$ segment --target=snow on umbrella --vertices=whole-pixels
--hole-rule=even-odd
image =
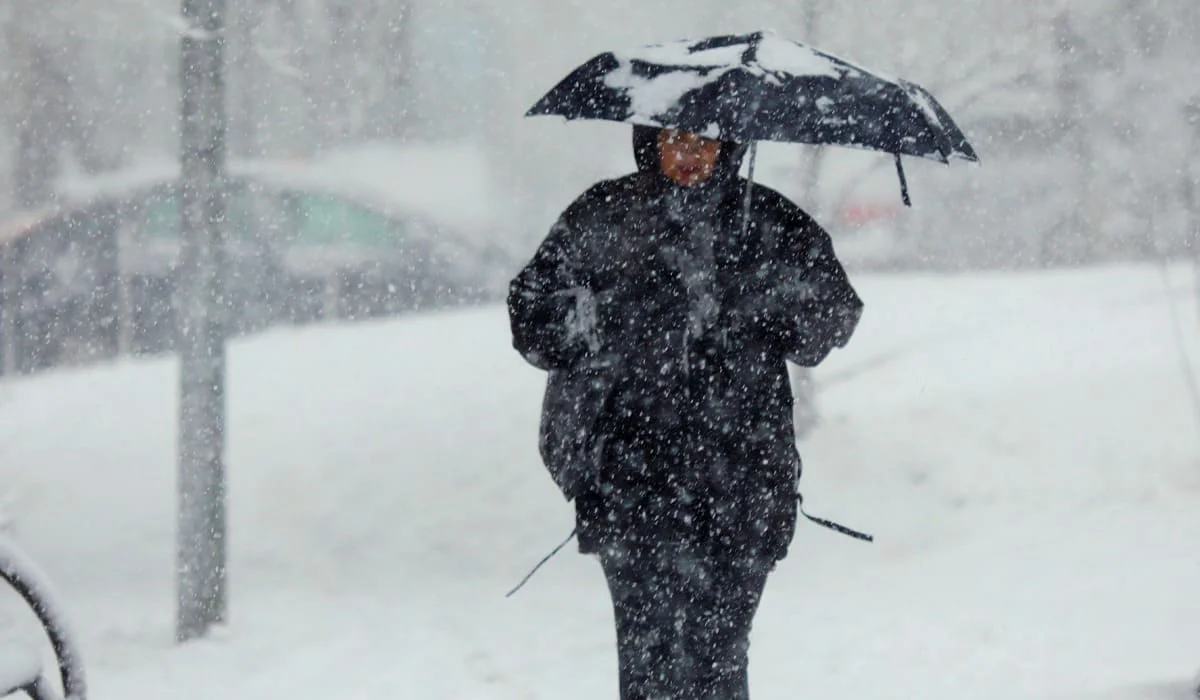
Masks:
[[[913,83],[881,76],[819,50],[763,32],[645,46],[630,52],[600,54],[575,69],[531,108],[525,116],[555,115],[573,119],[595,119],[682,130],[715,139],[743,143],[767,141],[848,146],[894,154],[906,204],[908,197],[900,157],[906,155],[948,163],[951,157],[978,163],[976,153],[952,118],[928,91]]]

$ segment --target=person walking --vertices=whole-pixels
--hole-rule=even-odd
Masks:
[[[796,527],[800,458],[796,447],[787,361],[812,368],[850,340],[864,308],[822,227],[782,195],[757,183],[750,185],[737,174],[748,146],[675,130],[635,126],[632,133],[637,172],[593,185],[564,211],[527,265],[512,279],[507,301],[514,347],[529,363],[549,373],[540,436],[543,457],[566,497],[574,502],[580,552],[598,556],[613,601],[621,700],[741,700],[749,698],[748,657],[750,630],[770,572],[787,553]]]

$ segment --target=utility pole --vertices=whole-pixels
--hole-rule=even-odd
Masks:
[[[1187,244],[1193,262],[1193,281],[1196,306],[1200,311],[1200,196],[1200,167],[1196,164],[1200,159],[1200,93],[1184,106],[1184,115],[1192,130],[1192,136],[1186,159],[1187,165],[1183,168],[1181,187],[1188,220]]]
[[[177,641],[182,642],[204,635],[212,625],[226,621],[226,532],[224,454],[225,450],[225,311],[222,290],[225,209],[224,192],[226,121],[224,102],[223,64],[225,0],[181,0],[185,27],[181,42],[181,246],[176,291],[180,364],[178,458],[177,571]]]
[[[1069,7],[1064,6],[1051,22],[1059,61],[1058,74],[1055,83],[1061,122],[1066,128],[1063,138],[1076,171],[1072,194],[1075,198],[1066,221],[1043,244],[1043,264],[1050,265],[1061,262],[1078,263],[1086,262],[1091,255],[1095,234],[1094,217],[1091,210],[1096,206],[1096,149],[1090,132],[1094,121],[1092,100],[1087,90],[1088,78],[1099,58],[1098,53],[1091,47],[1085,34],[1076,27],[1076,20]]]
[[[794,399],[793,416],[794,429],[798,437],[807,437],[819,420],[819,412],[816,405],[816,393],[812,370],[806,367],[796,366],[790,374],[790,382]],[[825,150],[818,145],[801,149],[800,186],[800,203],[807,213],[819,220],[821,216],[819,179]],[[805,0],[801,17],[802,25],[801,41],[813,47],[818,46],[824,0]]]
[[[802,150],[803,156],[808,156],[802,165],[800,188],[802,205],[810,215],[820,219],[819,178],[825,151],[821,146],[814,146]],[[805,0],[802,17],[802,41],[812,46],[817,46],[821,29],[820,25],[824,8],[824,0]]]

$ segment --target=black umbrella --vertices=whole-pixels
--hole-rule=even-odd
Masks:
[[[525,116],[556,115],[571,119],[596,119],[676,129],[716,139],[752,144],[758,140],[857,147],[894,154],[905,203],[910,204],[901,161],[902,154],[948,163],[951,157],[977,162],[977,154],[947,112],[926,89],[909,82],[879,76],[830,54],[762,32],[646,46],[627,53],[604,52],[578,67],[537,102]]]

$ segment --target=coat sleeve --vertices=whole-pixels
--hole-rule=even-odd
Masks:
[[[836,255],[829,235],[807,215],[796,210],[781,217],[771,233],[754,280],[749,284],[743,311],[762,339],[790,360],[802,366],[815,367],[836,347],[845,346],[856,328],[862,313],[863,304]]]
[[[554,224],[532,259],[510,283],[507,302],[514,348],[532,365],[547,370],[568,368],[597,343],[594,313],[594,302],[583,266],[581,235],[572,224],[571,209]]]

